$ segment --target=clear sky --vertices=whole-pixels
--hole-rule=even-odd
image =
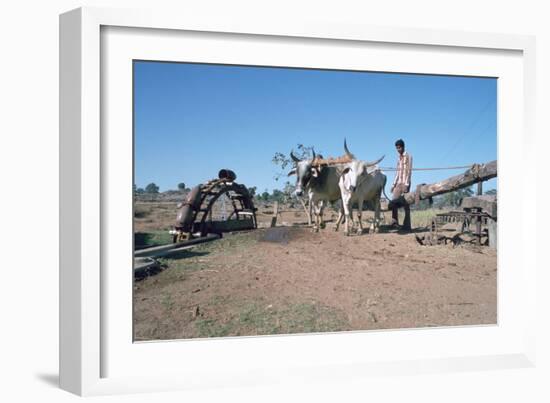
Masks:
[[[180,181],[191,187],[217,176],[218,169],[229,168],[236,172],[238,183],[257,187],[259,192],[283,188],[286,176],[277,182],[274,178],[280,170],[271,160],[275,152],[289,153],[299,143],[313,147],[325,156],[342,156],[344,137],[351,151],[360,159],[373,160],[385,154],[380,166],[395,167],[397,159],[394,143],[399,137],[405,141],[407,151],[412,154],[414,167],[445,167],[493,161],[497,156],[496,113],[497,79],[486,78],[338,71],[135,61],[134,73],[135,184],[140,188],[154,181],[162,191],[176,188]],[[436,182],[465,170],[413,172],[412,185]],[[484,184],[484,191],[496,187],[496,178]],[[388,179],[387,193],[395,172],[386,172]]]

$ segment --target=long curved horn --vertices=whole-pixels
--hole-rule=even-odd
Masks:
[[[367,167],[371,166],[376,165],[384,159],[385,155],[384,155],[378,159],[378,160],[370,162],[367,162],[365,163]]]
[[[291,151],[290,154],[291,159],[295,162],[300,162],[300,158],[299,160],[293,153],[293,151]]]
[[[314,161],[316,157],[316,156],[313,146],[312,148],[312,161]]]
[[[347,146],[346,139],[344,139],[344,147],[345,153],[349,158],[353,159],[355,158],[354,156],[349,150]]]

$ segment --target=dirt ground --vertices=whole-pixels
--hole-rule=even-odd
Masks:
[[[421,246],[413,234],[401,234],[383,229],[382,233],[347,236],[333,231],[330,222],[326,230],[316,233],[303,226],[293,226],[286,221],[303,222],[305,217],[298,210],[279,220],[288,226],[229,234],[220,240],[209,242],[167,258],[160,259],[164,269],[159,273],[134,283],[134,336],[136,341],[144,340],[277,334],[462,325],[493,324],[497,322],[497,250],[465,243],[459,245]],[[417,228],[417,235],[422,235],[422,230]],[[261,222],[270,216],[267,212]]]

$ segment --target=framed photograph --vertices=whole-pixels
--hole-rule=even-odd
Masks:
[[[75,394],[88,395],[265,384],[301,380],[330,380],[369,375],[528,367],[534,365],[535,245],[527,237],[534,225],[526,208],[535,181],[514,168],[529,161],[533,150],[534,38],[526,36],[368,27],[314,22],[298,25],[268,21],[214,21],[152,12],[83,8],[60,16],[60,245],[60,384]]]

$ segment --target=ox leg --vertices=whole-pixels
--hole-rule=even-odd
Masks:
[[[314,210],[313,201],[311,197],[309,200],[308,211],[309,209],[309,224],[315,226],[315,223],[313,219]]]
[[[374,228],[374,232],[377,232],[378,234],[380,227],[380,212],[381,208],[380,201],[380,194],[376,201],[375,206]]]
[[[344,217],[344,209],[342,205],[339,210],[339,212],[335,227],[334,226],[334,230],[336,233],[339,229],[339,227]]]
[[[348,236],[350,232],[350,223],[353,228],[353,221],[351,209],[351,203],[347,199],[344,203],[343,201],[345,217],[344,236]]]
[[[358,220],[358,224],[357,233],[359,234],[363,234],[362,217],[363,200],[358,200],[358,214],[357,212]]]
[[[318,203],[315,203],[314,209],[315,215],[315,223],[313,227],[313,232],[319,232],[320,224],[320,208]]]
[[[320,229],[324,229],[326,225],[325,224],[323,219],[323,215],[325,204],[325,202],[321,200],[319,216],[320,218],[319,223],[319,227]]]

